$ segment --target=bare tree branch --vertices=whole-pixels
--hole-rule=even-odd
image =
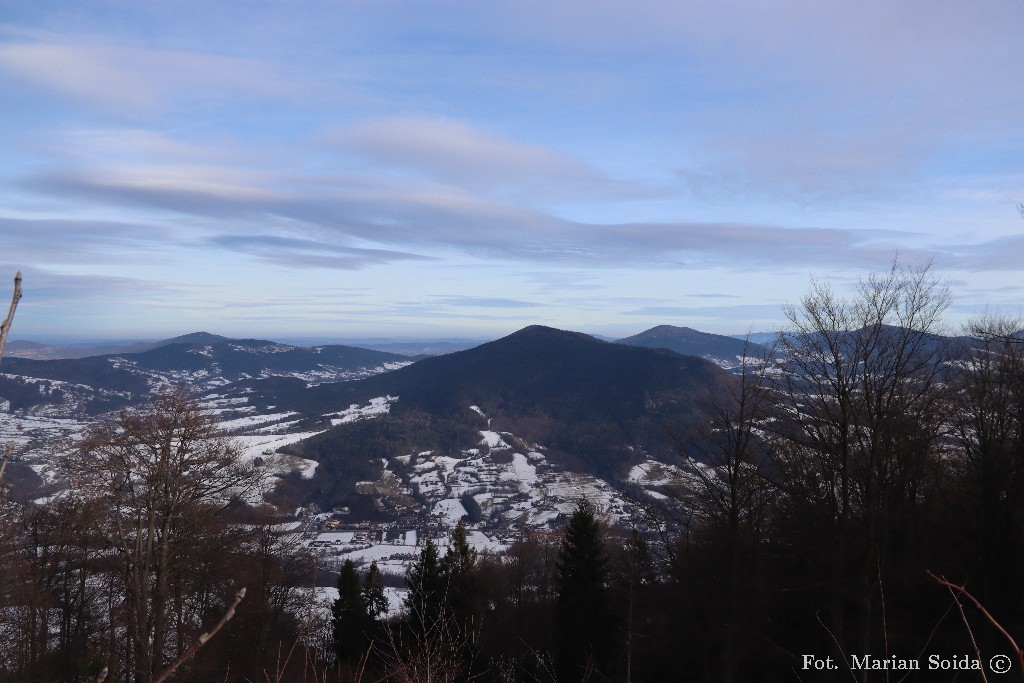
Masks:
[[[8,443],[4,450],[2,461],[0,461],[0,492],[2,492],[2,485],[3,478],[9,459],[13,452],[13,443]]]
[[[1024,344],[1024,324],[1020,317],[994,314],[987,314],[982,317],[969,321],[965,327],[966,333],[972,338],[981,342],[992,342],[1006,344]]]
[[[19,301],[22,296],[22,277],[20,271],[17,271],[14,281],[14,289],[11,304],[6,318],[0,326],[0,359],[2,359],[5,345],[9,330]]]
[[[1024,672],[1024,652],[1018,645],[1013,638],[1005,629],[981,603],[981,602],[968,591],[965,586],[952,583],[938,576],[929,570],[927,570],[928,575],[938,583],[960,593],[972,602],[982,613],[986,618],[1004,637],[1008,641],[1017,657],[1019,665]]]
[[[232,603],[226,612],[210,631],[201,634],[195,642],[154,679],[154,683],[164,683],[180,665],[190,658],[232,619],[238,605],[245,596],[246,588],[242,587],[238,590]]]
[[[22,288],[21,283],[22,279],[21,272],[17,271],[14,281],[14,289],[11,304],[6,318],[0,326],[0,361],[2,359],[8,333],[19,301],[22,296]],[[3,459],[0,462],[0,482],[2,482],[4,473],[13,449],[13,444],[8,444],[4,451]]]

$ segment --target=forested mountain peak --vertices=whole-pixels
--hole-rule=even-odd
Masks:
[[[744,355],[755,356],[764,350],[763,345],[727,336],[703,332],[691,328],[668,325],[660,325],[632,336],[617,340],[616,344],[668,349],[684,355],[692,355],[711,358],[732,363]]]

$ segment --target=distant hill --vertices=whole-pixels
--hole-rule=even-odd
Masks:
[[[203,331],[199,331],[182,335],[157,342],[154,346],[160,346],[175,343],[208,344],[221,343],[219,342],[231,341],[231,338]]]
[[[15,340],[7,343],[5,347],[5,353],[12,354],[10,353],[23,352],[27,353],[38,352],[48,349],[53,349],[54,347],[44,344],[31,341]]]
[[[394,372],[353,383],[320,385],[295,394],[284,402],[291,408],[311,415],[347,407],[352,403],[384,395],[401,396],[397,410],[421,410],[436,414],[459,413],[472,405],[509,415],[525,415],[541,411],[556,419],[585,419],[608,414],[612,407],[617,414],[633,416],[649,413],[648,399],[655,393],[679,391],[680,387],[714,382],[720,370],[712,365],[663,350],[637,348],[601,341],[585,334],[532,325],[504,338],[469,349],[423,360]],[[276,389],[268,392],[268,397],[278,395]]]
[[[227,337],[206,332],[200,331],[179,336],[150,343],[143,343],[135,344],[130,347],[129,352],[137,353],[175,344],[185,344],[208,345],[232,341],[232,339]]]
[[[397,354],[339,345],[330,345],[306,348],[287,345],[265,340],[245,340],[218,338],[218,340],[204,342],[188,341],[163,344],[146,352],[120,355],[124,360],[135,367],[156,372],[216,372],[229,381],[269,375],[300,375],[306,382],[337,381],[343,375],[383,366],[388,363],[408,363],[409,358]]]
[[[18,340],[9,342],[6,348],[7,355],[38,360],[74,359],[95,356],[143,352],[163,346],[176,343],[210,344],[228,340],[229,338],[205,332],[195,332],[168,339],[152,342],[102,343],[44,344],[32,341]]]
[[[665,426],[685,424],[695,418],[698,403],[707,388],[734,378],[707,360],[668,351],[603,342],[584,334],[534,326],[472,349],[423,360],[402,369],[354,382],[300,388],[294,380],[279,378],[249,383],[251,404],[274,401],[279,409],[295,410],[314,417],[382,396],[398,396],[388,417],[367,423],[341,424],[295,447],[293,453],[321,461],[318,478],[334,469],[365,464],[366,457],[392,457],[407,449],[437,449],[449,452],[472,447],[487,424],[470,406],[476,406],[490,418],[490,430],[511,432],[557,451],[553,454],[572,469],[594,473],[614,479],[622,477],[630,462],[630,450],[666,451]]]
[[[981,342],[969,336],[948,336],[932,332],[925,332],[916,341],[920,346],[919,350],[930,353],[937,352],[948,354],[952,357],[960,357]],[[890,344],[901,344],[900,339],[908,335],[909,329],[888,325],[882,325],[879,331],[871,331],[871,335],[880,339],[888,339]],[[861,330],[853,330],[843,333],[839,338],[843,345],[851,346],[856,344]],[[814,341],[817,333],[812,333],[808,335],[795,335],[787,332],[786,337],[796,342],[803,341]]]
[[[120,353],[129,353],[143,351],[153,347],[156,342],[107,343],[95,344],[91,343],[71,344],[45,344],[32,341],[20,340],[8,342],[5,351],[7,357],[17,357],[38,360],[50,360],[73,359]]]
[[[360,378],[408,364],[409,358],[396,354],[338,345],[301,348],[264,340],[237,340],[201,332],[145,345],[147,350],[76,358],[41,360],[14,357],[4,358],[4,376],[0,376],[0,397],[11,399],[11,409],[30,408],[41,404],[74,405],[83,412],[93,414],[145,399],[155,387],[167,384],[188,386],[197,391],[226,385],[239,380],[272,376],[294,377],[303,385]]]
[[[193,344],[210,345],[232,340],[231,338],[206,332],[196,332],[158,341],[58,344],[48,344],[24,340],[9,341],[6,347],[6,355],[39,360],[48,360],[82,358],[93,356],[143,352],[173,344]],[[449,353],[478,346],[483,341],[464,339],[438,340],[403,340],[373,339],[348,341],[337,343],[298,339],[287,343],[298,348],[308,348],[318,346],[344,346],[388,352],[404,356],[408,359]]]
[[[660,325],[633,336],[617,340],[616,343],[626,345],[668,349],[680,354],[712,358],[725,362],[734,363],[743,355],[746,342],[733,337],[701,332],[690,328],[667,325]],[[751,342],[746,351],[748,355],[756,355],[764,348],[759,344]]]
[[[74,406],[73,410],[92,415],[121,407],[148,395],[150,385],[149,378],[142,374],[111,362],[110,357],[94,356],[76,359],[39,360],[5,356],[0,383],[0,395],[10,400],[12,410],[28,409],[42,405],[57,405]]]
[[[931,345],[940,344],[958,344],[965,348],[969,348],[976,344],[977,340],[965,335],[944,335],[936,333],[928,333],[927,337]],[[732,337],[738,340],[743,340],[749,336],[750,341],[758,343],[762,345],[768,345],[779,339],[780,332],[758,332],[747,335],[732,335]],[[793,334],[792,332],[786,332],[783,336],[789,336]]]

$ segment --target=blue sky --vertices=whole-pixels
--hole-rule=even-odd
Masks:
[[[196,330],[255,337],[496,337],[532,323],[618,336],[666,323],[725,333],[779,328],[784,304],[797,303],[815,276],[844,291],[894,258],[915,265],[931,260],[954,294],[949,325],[987,310],[1019,314],[1024,286],[1024,223],[1015,206],[1024,199],[1024,40],[1024,5],[1017,0],[982,2],[532,2],[12,2],[0,0],[0,272],[23,271],[25,291],[11,338],[157,338]]]

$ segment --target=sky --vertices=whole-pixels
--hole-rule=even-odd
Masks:
[[[985,312],[1019,315],[1024,291],[1024,163],[1024,4],[1016,0],[659,2],[583,1],[136,1],[0,2],[0,300],[16,270],[23,271],[24,289],[11,339],[155,339],[196,331],[258,338],[496,338],[532,323],[621,337],[664,323],[726,334],[779,329],[816,278],[843,293],[892,263],[931,267],[951,288],[950,326]]]

